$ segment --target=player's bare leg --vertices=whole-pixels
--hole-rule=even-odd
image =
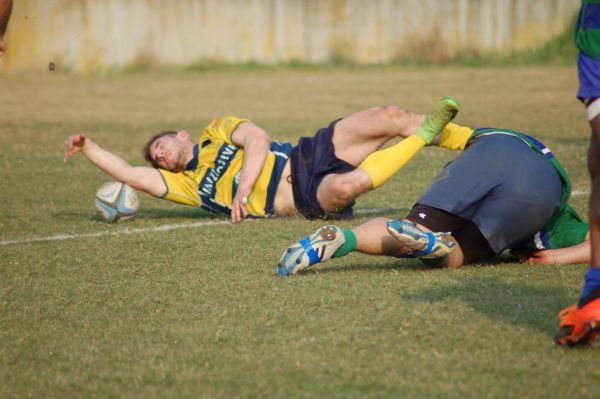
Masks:
[[[432,232],[424,226],[415,223],[409,220],[406,219],[402,220],[392,220],[387,223],[387,229],[390,235],[412,250],[412,255],[421,259],[427,263],[439,267],[455,268],[464,265],[464,255],[460,246],[450,233],[440,232]]]
[[[589,214],[591,249],[591,269],[586,273],[584,285],[579,303],[566,308],[559,313],[560,327],[554,339],[556,344],[574,346],[591,344],[600,332],[600,114],[596,114],[590,121],[592,132],[591,141],[588,156],[588,167],[592,183],[592,189],[589,206]],[[600,107],[600,99],[596,99],[596,106]],[[588,107],[588,114],[591,108]]]
[[[367,156],[376,151],[386,142],[394,137],[408,137],[411,133],[415,132],[426,116],[392,105],[372,108],[351,115],[339,121],[335,126],[332,139],[337,157],[357,167]]]
[[[393,237],[389,235],[386,227],[389,219],[385,218],[374,218],[352,229],[357,238],[357,246],[356,251],[370,255],[382,255],[396,257],[405,257],[409,255],[411,250]]]
[[[360,169],[356,169],[350,172],[342,174],[331,174],[326,176],[321,182],[317,190],[317,199],[321,207],[325,210],[331,212],[337,212],[345,208],[351,204],[354,199],[360,195],[373,189],[372,180],[366,172]]]
[[[398,257],[407,257],[411,250],[389,235],[386,228],[387,218],[374,218],[351,230],[347,229],[341,229],[337,226],[330,225],[321,227],[314,233],[289,246],[284,252],[278,264],[278,275],[283,276],[293,275],[302,270],[306,269],[315,264],[324,262],[330,259],[344,256],[355,251],[371,255],[382,255]]]
[[[424,146],[432,141],[454,117],[458,111],[458,103],[447,97],[439,101],[431,114],[425,116],[393,106],[374,108],[360,112],[338,122],[334,128],[333,141],[337,157],[359,168],[344,174],[332,174],[325,177],[320,184],[317,191],[317,200],[322,208],[331,212],[336,212],[348,206],[359,195],[382,185]],[[403,141],[383,150],[377,151],[381,145],[391,138],[400,136],[407,137]]]
[[[594,266],[600,266],[600,114],[591,121],[592,133],[590,146],[588,154],[588,168],[592,183],[592,187],[589,204],[589,212],[590,234],[592,251],[591,258],[591,264]]]

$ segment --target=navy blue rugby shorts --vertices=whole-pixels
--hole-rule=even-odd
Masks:
[[[353,216],[352,206],[354,202],[344,209],[337,212],[328,212],[321,208],[317,199],[317,188],[325,176],[332,173],[339,174],[353,171],[356,167],[336,157],[332,139],[335,125],[341,118],[330,123],[328,127],[320,129],[313,137],[301,137],[297,145],[293,148],[291,156],[291,173],[293,194],[296,208],[306,219],[347,219]]]
[[[580,51],[578,58],[578,73],[580,85],[577,96],[581,101],[583,101],[600,97],[600,60],[592,58],[581,52]]]
[[[417,203],[442,210],[459,217],[473,222],[484,237],[496,255],[506,248],[512,248],[533,238],[536,232],[543,228],[555,212],[560,209],[562,197],[562,183],[556,170],[544,157],[517,138],[501,134],[496,134],[475,138],[461,156],[447,164],[418,200]],[[453,231],[452,226],[447,226],[439,231]]]

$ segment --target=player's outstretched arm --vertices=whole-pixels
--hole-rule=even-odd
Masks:
[[[82,134],[77,134],[69,137],[64,143],[64,160],[65,164],[74,154],[80,152],[90,161],[114,179],[120,182],[127,184],[136,189],[150,194],[156,196],[163,196],[166,192],[167,188],[160,174],[157,169],[146,167],[134,167],[118,156],[104,149]]]
[[[262,170],[270,148],[271,140],[270,136],[261,128],[250,122],[242,122],[232,134],[232,140],[235,145],[244,148],[244,154],[243,167],[237,191],[232,204],[232,222],[236,223],[248,216],[246,205],[255,183]]]
[[[570,247],[555,249],[536,251],[532,253],[525,253],[513,252],[513,255],[517,256],[520,263],[539,264],[567,264],[586,263],[590,261],[591,255],[591,248],[589,239],[586,240],[576,245]]]

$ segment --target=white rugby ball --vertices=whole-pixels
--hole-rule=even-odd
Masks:
[[[128,185],[114,181],[105,184],[97,191],[95,198],[95,202],[96,208],[101,217],[109,223],[121,220],[125,220],[133,217],[139,209],[139,200],[136,191]]]

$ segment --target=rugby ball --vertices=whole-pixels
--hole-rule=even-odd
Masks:
[[[96,208],[100,216],[106,221],[110,223],[131,218],[135,215],[139,207],[139,200],[136,191],[128,185],[114,181],[105,184],[96,192],[95,201]]]

